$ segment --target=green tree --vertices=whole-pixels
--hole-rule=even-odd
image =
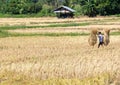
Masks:
[[[36,14],[38,13],[43,16],[51,16],[52,12],[52,10],[53,10],[58,7],[62,5],[68,6],[75,9],[76,11],[76,13],[75,13],[77,16],[82,15],[86,15],[90,17],[97,16],[95,15],[100,15],[104,16],[107,15],[120,14],[120,0],[0,0],[0,13],[17,14],[29,14],[36,13]]]
[[[52,7],[48,5],[43,5],[42,10],[40,12],[40,16],[50,16],[52,11]]]
[[[86,15],[90,17],[93,17],[97,15],[96,6],[94,0],[79,0],[79,4],[80,4],[82,8],[81,11],[83,15]]]

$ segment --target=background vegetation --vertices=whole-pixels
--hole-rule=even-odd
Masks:
[[[36,14],[38,16],[54,16],[53,10],[58,7],[62,5],[65,5],[70,7],[76,10],[76,11],[75,15],[77,16],[82,15],[86,15],[92,17],[98,15],[103,15],[101,16],[110,15],[119,14],[120,12],[120,0],[51,0],[53,1],[49,0],[0,0],[0,13],[3,14],[17,15],[20,14]]]

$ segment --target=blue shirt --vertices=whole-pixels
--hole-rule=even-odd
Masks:
[[[103,38],[104,38],[102,34],[100,34],[98,35],[99,41],[99,42],[103,42]]]

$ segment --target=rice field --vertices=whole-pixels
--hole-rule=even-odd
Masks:
[[[88,43],[88,35],[83,36],[79,35],[75,36],[71,35],[63,36],[44,36],[39,35],[35,36],[9,36],[9,34],[8,35],[8,36],[0,38],[0,85],[120,85],[120,38],[119,34],[117,35],[110,35],[110,43],[106,48],[106,46],[98,48],[97,47],[98,42],[94,47],[90,47]],[[97,28],[101,30],[107,27],[111,29],[111,33],[114,32],[119,32],[120,30],[120,22],[119,24],[120,18],[118,17],[107,17],[87,18],[87,17],[71,19],[63,19],[51,18],[46,18],[2,18],[0,22],[0,30],[4,30],[9,33],[27,34],[32,34],[32,33],[36,34],[47,33],[57,33],[55,34],[64,33],[89,33],[90,29],[93,28]],[[16,26],[21,26],[22,28],[23,24],[25,26],[44,26],[44,28],[42,27],[32,28],[6,29],[6,30],[1,28],[3,27]],[[62,24],[74,23],[90,23],[80,26],[74,26],[68,25],[67,27]],[[56,25],[56,24],[60,26],[56,26],[52,27],[49,25]]]

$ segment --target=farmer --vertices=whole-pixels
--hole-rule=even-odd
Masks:
[[[103,41],[104,38],[101,32],[98,32],[98,36],[99,40],[98,48],[99,48],[101,44],[102,47],[104,42]]]

